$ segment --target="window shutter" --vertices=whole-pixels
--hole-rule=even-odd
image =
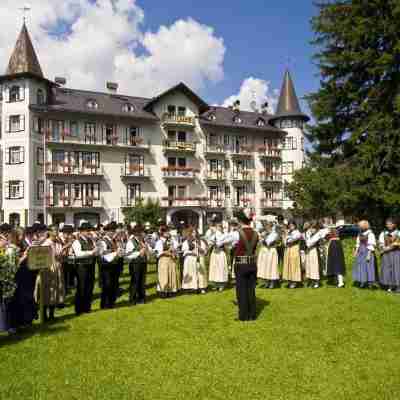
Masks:
[[[21,115],[20,118],[20,130],[25,130],[25,115]]]
[[[10,89],[7,85],[5,88],[5,102],[7,102],[7,104],[10,100]]]
[[[4,186],[5,198],[8,199],[9,199],[10,195],[9,197],[10,194],[9,193],[9,183],[10,182],[6,181]]]
[[[25,150],[23,146],[21,147],[20,148],[20,160],[23,164],[25,161]]]
[[[6,164],[10,164],[10,148],[6,148],[5,151],[5,162]]]
[[[21,85],[19,88],[19,97],[21,101],[24,100],[25,100],[25,85]]]
[[[20,198],[24,198],[24,181],[20,181],[19,183],[20,191]]]
[[[5,128],[6,132],[10,132],[11,131],[10,127],[11,129],[10,124],[10,117],[7,117],[6,120],[6,126]]]
[[[94,184],[93,187],[93,195],[94,199],[99,199],[99,184]]]

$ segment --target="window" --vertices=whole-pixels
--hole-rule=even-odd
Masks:
[[[211,146],[217,146],[219,143],[219,137],[215,134],[210,134],[208,139],[210,147]]]
[[[139,139],[140,135],[140,130],[138,127],[134,126],[131,126],[127,128],[126,133],[126,144],[130,145],[131,146],[136,146],[142,142],[142,141],[143,140]]]
[[[125,103],[122,108],[123,112],[133,112],[135,109],[135,107],[130,103]]]
[[[177,167],[175,166],[182,167],[186,167],[186,160],[185,158],[181,158],[169,157],[168,160],[168,166],[171,167]]]
[[[289,196],[288,187],[288,183],[286,180],[283,188],[283,199],[287,201],[290,200],[291,200]]]
[[[168,114],[171,115],[175,115],[176,113],[176,106],[172,105],[168,105],[167,110],[168,110]]]
[[[230,142],[230,136],[228,135],[224,135],[224,144],[225,146],[229,146]]]
[[[16,102],[23,101],[24,99],[24,97],[25,91],[23,86],[19,86],[15,85],[9,89],[9,97],[8,101],[11,102]]]
[[[235,116],[233,119],[233,122],[236,123],[241,123],[242,121],[242,120],[239,116]]]
[[[178,132],[178,142],[186,142],[186,132]]]
[[[6,198],[9,199],[23,199],[24,197],[24,183],[25,182],[16,180],[14,181],[9,181],[6,185]]]
[[[98,103],[95,101],[97,100],[89,99],[86,104],[88,108],[93,109],[98,109]]]
[[[65,152],[62,150],[58,151],[54,151],[52,154],[52,160],[53,164],[59,164],[65,161]]]
[[[43,200],[44,196],[44,181],[42,180],[38,180],[37,183],[37,200]]]
[[[97,167],[97,169],[100,165],[100,154],[97,152],[82,152],[82,158],[83,166],[86,167]]]
[[[176,131],[168,131],[168,140],[171,141],[176,141]]]
[[[25,129],[25,120],[24,115],[13,115],[9,117],[8,126],[8,131],[11,132],[15,132],[24,131]]]
[[[214,113],[210,113],[212,114],[209,114],[208,119],[211,121],[215,121],[216,119],[216,115]]]
[[[291,137],[290,136],[283,139],[283,149],[286,150],[296,150],[297,148],[297,138]]]
[[[33,128],[36,133],[44,133],[44,128],[45,126],[44,121],[43,119],[38,117],[34,117],[33,122]]]
[[[85,123],[85,143],[94,144],[96,144],[96,124],[91,122],[87,122],[89,123]]]
[[[184,116],[182,117],[186,116],[186,107],[181,106],[179,107],[178,108],[178,116]]]
[[[15,146],[7,149],[6,154],[6,164],[19,164],[24,163],[24,147],[20,146]]]
[[[230,199],[231,197],[231,193],[230,186],[225,186],[225,197],[226,199]]]
[[[105,133],[106,137],[105,136],[106,143],[107,145],[111,145],[116,143],[116,136],[114,132],[115,132],[115,127],[112,125],[106,125],[105,129]]]
[[[45,99],[44,92],[42,89],[38,89],[37,92],[37,104],[39,104],[40,105],[45,103]]]
[[[257,125],[258,126],[265,126],[265,122],[261,117],[259,120],[258,118]]]
[[[180,198],[184,198],[186,197],[187,187],[185,186],[178,186],[177,191],[177,197]]]
[[[79,133],[78,128],[78,122],[76,121],[70,121],[70,136],[73,137],[78,137]]]
[[[128,199],[137,201],[137,200],[141,199],[141,184],[129,184],[127,187],[128,195]]]
[[[140,155],[130,154],[128,155],[127,156],[127,165],[129,174],[131,174],[137,176],[143,176],[144,174],[144,157]]]
[[[37,149],[37,165],[43,165],[44,161],[44,153],[43,148],[39,147]]]

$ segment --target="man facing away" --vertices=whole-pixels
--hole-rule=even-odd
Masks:
[[[259,238],[257,232],[250,226],[251,220],[250,214],[248,210],[243,210],[237,213],[236,217],[240,225],[239,229],[224,236],[216,245],[221,246],[227,244],[231,244],[234,248],[234,261],[236,280],[236,291],[239,309],[239,320],[242,321],[256,320],[256,299],[255,290],[257,278],[256,251]]]

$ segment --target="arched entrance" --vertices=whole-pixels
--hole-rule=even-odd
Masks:
[[[190,225],[201,229],[201,225],[200,216],[199,214],[192,210],[177,210],[179,211],[172,212],[171,215],[171,222],[176,226],[180,226],[181,222],[183,222],[186,226]]]

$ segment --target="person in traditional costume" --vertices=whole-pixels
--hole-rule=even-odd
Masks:
[[[64,273],[65,295],[69,294],[71,289],[73,289],[75,285],[75,271],[73,259],[72,244],[74,239],[73,232],[74,234],[74,229],[72,225],[68,225],[62,224],[60,228],[60,232],[59,239],[62,246],[61,260],[62,266]]]
[[[40,297],[43,293],[44,298],[42,300],[44,307],[44,315],[45,321],[51,321],[55,319],[55,309],[58,304],[64,303],[65,290],[64,281],[64,276],[61,263],[62,245],[57,238],[57,232],[51,228],[47,234],[47,227],[44,225],[40,225],[37,229],[37,245],[50,248],[50,258],[51,262],[49,268],[43,270],[37,277],[35,292],[35,299],[38,304]]]
[[[317,223],[311,223],[306,231],[305,230],[304,236],[306,249],[305,250],[305,277],[308,281],[308,285],[314,288],[319,288],[320,284],[320,262],[318,248],[321,237],[320,228]]]
[[[238,320],[243,321],[256,320],[256,296],[255,292],[257,277],[257,267],[256,250],[259,239],[257,232],[251,228],[251,214],[250,210],[241,210],[236,216],[241,225],[240,229],[222,237],[217,240],[217,246],[221,247],[227,244],[232,245],[235,249],[235,255],[236,292],[239,309],[238,312]]]
[[[229,263],[228,268],[232,282],[236,278],[235,274],[234,261],[234,254],[235,248],[231,245],[226,245],[227,250],[229,258],[228,263]],[[224,231],[224,235],[239,230],[240,226],[239,222],[238,222],[237,218],[233,217],[232,217],[229,223],[227,232]]]
[[[179,275],[177,261],[176,249],[166,226],[160,229],[160,238],[157,242],[155,248],[155,252],[157,256],[158,264],[158,281],[157,290],[159,293],[161,298],[165,298],[175,296],[179,289]]]
[[[145,243],[145,239],[143,229],[141,226],[137,225],[133,228],[128,228],[129,236],[125,250],[125,261],[127,261],[129,265],[130,278],[129,295],[129,300],[132,305],[140,304],[144,304],[146,299],[145,285],[146,279],[148,257],[151,251],[149,245]]]
[[[266,223],[265,231],[261,240],[261,246],[257,260],[257,278],[262,280],[262,283],[260,287],[273,289],[278,287],[280,278],[278,264],[279,266],[279,262],[277,248],[279,245],[279,236],[272,223]]]
[[[193,228],[188,228],[185,233],[186,240],[182,243],[182,249],[184,256],[183,274],[182,283],[182,290],[195,291],[202,294],[206,293],[207,284],[207,272],[205,264],[205,256],[207,253],[207,246],[206,242],[200,239]]]
[[[327,247],[326,256],[326,273],[327,277],[335,277],[337,281],[337,287],[342,288],[345,286],[344,277],[346,274],[346,266],[344,253],[342,244],[336,226],[331,226],[333,227],[322,229],[321,235],[327,242],[326,249]]]
[[[397,224],[393,218],[386,219],[386,229],[379,235],[379,247],[382,255],[381,258],[381,266],[380,283],[386,288],[388,292],[395,292],[396,294],[400,294],[400,232],[397,228]]]
[[[0,227],[0,331],[8,332],[9,335],[14,335],[18,326],[18,310],[15,303],[15,293],[17,288],[16,275],[18,267],[18,263],[17,259],[18,255],[18,249],[15,232],[11,232],[11,226],[7,224],[2,224]]]
[[[300,243],[303,238],[302,234],[297,228],[296,222],[290,221],[288,226],[288,230],[284,244],[285,244],[284,262],[283,269],[282,279],[288,282],[288,288],[294,289],[301,283],[302,279],[301,263],[300,252]]]
[[[117,227],[116,223],[111,222],[104,227],[105,233],[97,242],[97,252],[99,257],[101,288],[101,300],[100,305],[101,309],[114,308],[117,297],[119,269],[119,262],[122,257],[122,253],[114,237]]]
[[[215,289],[222,292],[227,284],[229,279],[229,272],[228,268],[227,257],[225,251],[224,245],[218,245],[218,243],[224,236],[222,230],[213,222],[206,234],[206,238],[208,245],[211,250],[209,265],[209,282],[213,285]]]
[[[79,228],[79,234],[72,244],[73,255],[76,273],[77,283],[75,299],[75,311],[77,315],[84,313],[89,313],[91,310],[91,305],[92,301],[95,275],[95,267],[97,252],[95,244],[90,236],[91,226],[87,221],[81,221]]]
[[[375,255],[376,239],[374,234],[370,228],[369,221],[363,220],[359,222],[360,233],[357,238],[356,247],[354,255],[356,257],[353,265],[353,281],[361,288],[368,288],[372,289],[378,277]]]

